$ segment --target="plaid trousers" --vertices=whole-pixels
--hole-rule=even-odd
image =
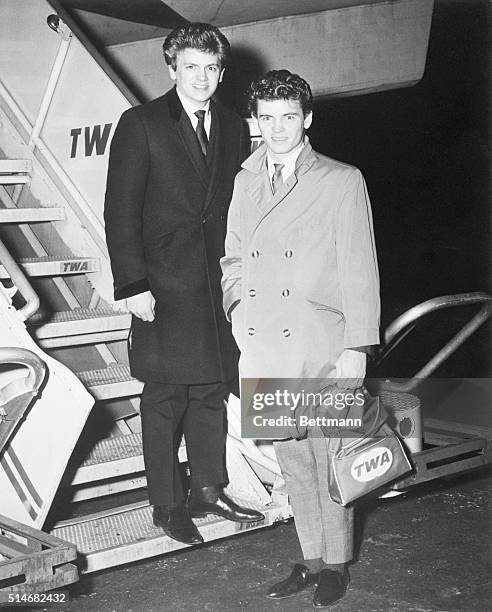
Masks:
[[[307,437],[300,440],[292,439],[274,442],[274,446],[278,462],[285,480],[294,517],[296,529],[304,559],[313,559],[322,558],[324,562],[332,564],[344,563],[351,560],[353,555],[353,508],[346,508],[330,500],[328,492],[329,438],[310,436],[309,432]]]

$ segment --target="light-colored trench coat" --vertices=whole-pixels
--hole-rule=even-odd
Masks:
[[[296,169],[274,196],[266,167],[266,146],[262,145],[242,164],[243,169],[236,178],[229,214],[224,256],[221,260],[225,313],[232,322],[233,332],[241,352],[240,375],[244,378],[326,378],[335,376],[335,364],[343,349],[379,343],[379,280],[370,204],[364,180],[359,170],[315,152],[306,137],[306,143],[297,161]]]

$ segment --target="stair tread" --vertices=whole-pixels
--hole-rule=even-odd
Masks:
[[[0,209],[0,223],[33,223],[47,221],[56,221],[65,219],[65,209],[61,207],[27,207],[25,208],[9,207]]]
[[[49,318],[45,318],[42,314],[36,315],[30,319],[29,323],[33,325],[41,325],[45,326],[49,325],[62,323],[95,319],[111,317],[115,318],[119,317],[130,318],[131,314],[120,311],[116,311],[110,308],[99,308],[95,309],[87,308],[77,308],[73,310],[61,311],[50,313]]]
[[[76,372],[77,377],[85,384],[89,387],[125,382],[138,381],[130,375],[130,366],[120,364],[105,368]]]
[[[133,433],[105,438],[96,442],[90,452],[84,459],[81,466],[86,467],[94,465],[122,460],[143,455],[142,444],[142,433]],[[183,438],[179,447],[185,448],[185,442]]]
[[[56,256],[24,257],[16,260],[30,276],[58,276],[98,272],[100,269],[100,257],[82,257],[71,255],[69,256]],[[7,278],[8,274],[4,266],[0,264],[0,278]]]
[[[187,546],[166,536],[161,529],[153,525],[152,516],[152,509],[146,502],[138,502],[131,505],[77,519],[56,524],[51,532],[55,536],[76,544],[80,554],[89,556],[86,571],[96,571],[115,564],[114,557],[121,550],[121,558],[117,563],[125,563],[147,557],[151,554],[161,554],[186,547]],[[256,523],[245,524],[232,522],[215,515],[193,519],[206,541],[214,540],[248,530],[253,530],[272,524],[277,520],[286,518],[292,515],[290,506],[282,506],[272,503],[265,507],[246,499],[234,497],[235,501],[243,506],[263,512],[266,520]],[[105,558],[105,552],[110,553],[110,558]]]
[[[78,372],[76,374],[79,379],[97,400],[106,400],[134,396],[140,394],[143,388],[143,383],[135,378],[131,376],[129,365],[116,364],[102,369],[97,369]]]
[[[125,459],[142,455],[142,435],[139,433],[125,435],[106,438],[97,442],[82,463],[84,467],[97,464]]]
[[[17,259],[18,262],[23,264],[27,263],[48,262],[55,261],[53,262],[64,261],[69,261],[92,260],[99,259],[96,257],[88,257],[72,255],[65,256],[51,256],[29,257],[25,257]]]
[[[32,332],[43,348],[72,347],[87,344],[127,340],[131,321],[131,314],[123,311],[116,311],[109,307],[103,308],[79,308],[72,310],[54,312],[49,314],[43,313],[34,316],[28,321],[28,325]]]
[[[0,159],[0,174],[25,173],[31,171],[32,167],[32,163],[30,159]]]

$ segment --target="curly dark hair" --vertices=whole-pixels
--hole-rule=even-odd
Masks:
[[[228,39],[222,34],[218,28],[210,24],[204,23],[191,23],[176,28],[167,36],[163,44],[163,52],[166,63],[175,70],[177,53],[187,48],[192,48],[207,53],[216,54],[219,56],[221,67],[225,67],[229,62],[230,58],[230,45]]]
[[[248,111],[255,117],[257,113],[257,100],[264,100],[270,101],[275,100],[298,100],[300,103],[305,116],[312,110],[313,102],[313,97],[311,89],[308,83],[298,75],[292,73],[286,69],[270,71],[260,78],[251,83],[248,90]]]

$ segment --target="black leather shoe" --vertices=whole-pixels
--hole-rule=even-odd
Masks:
[[[203,538],[191,519],[189,512],[184,503],[174,507],[169,507],[161,505],[154,506],[153,513],[153,522],[155,526],[161,527],[168,536],[173,539],[186,544],[196,544],[203,543]]]
[[[190,495],[188,504],[190,515],[195,518],[203,517],[209,514],[215,514],[221,516],[226,519],[236,522],[245,522],[249,523],[264,520],[265,516],[258,511],[242,507],[237,504],[224,493],[221,487],[213,486],[205,487],[197,491],[192,491]]]
[[[314,607],[321,608],[329,606],[343,597],[346,591],[349,581],[349,574],[347,569],[342,573],[328,569],[320,570],[318,584],[313,599],[313,603]]]
[[[294,595],[308,587],[317,583],[318,577],[318,573],[311,573],[309,569],[302,564],[295,564],[290,576],[286,579],[276,584],[268,591],[267,596],[273,599],[280,599]]]

